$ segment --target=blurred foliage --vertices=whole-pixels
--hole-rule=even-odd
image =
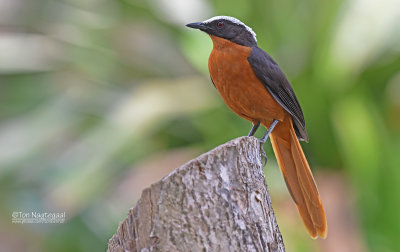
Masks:
[[[113,204],[113,192],[126,172],[140,161],[156,152],[182,147],[193,147],[206,151],[233,138],[247,134],[251,125],[233,114],[222,102],[208,78],[207,60],[212,45],[207,35],[184,28],[185,23],[203,20],[217,14],[235,16],[253,28],[257,34],[259,45],[273,56],[291,81],[305,113],[310,144],[303,145],[311,166],[320,169],[339,170],[348,175],[357,197],[357,213],[368,248],[372,251],[396,251],[400,229],[400,203],[397,199],[400,186],[400,12],[398,1],[328,0],[283,1],[273,0],[234,1],[222,0],[205,1],[197,0],[178,1],[154,0],[79,1],[73,0],[0,0],[0,231],[10,233],[0,239],[6,251],[75,251],[104,250],[119,221],[126,215],[126,207]],[[12,211],[58,211],[67,213],[67,223],[60,225],[15,225],[10,220]],[[309,246],[295,236],[291,242],[298,251],[309,251]]]

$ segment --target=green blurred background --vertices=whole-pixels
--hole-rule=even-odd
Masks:
[[[252,125],[231,112],[223,103],[210,81],[207,68],[207,59],[212,47],[210,39],[203,33],[186,28],[184,24],[209,18],[215,15],[235,16],[251,26],[258,36],[259,46],[273,56],[291,81],[305,113],[310,142],[303,147],[317,179],[328,216],[329,235],[326,240],[313,241],[309,238],[286,189],[269,144],[265,144],[269,158],[266,173],[278,222],[288,251],[398,251],[400,225],[400,0],[302,0],[257,0],[251,1],[229,0],[86,0],[0,0],[0,251],[104,251],[111,236],[139,197],[142,189],[166,175],[173,169],[202,153],[231,139],[247,134]],[[65,224],[11,224],[11,214],[15,211],[66,212],[67,218]]]

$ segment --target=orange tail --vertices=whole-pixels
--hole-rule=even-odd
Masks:
[[[271,134],[271,141],[276,158],[280,167],[289,191],[296,204],[301,217],[309,233],[314,239],[318,237],[325,238],[327,235],[327,226],[325,213],[323,207],[316,184],[309,166],[296,135],[292,125],[290,123],[290,134],[287,134],[287,127],[283,137],[282,130],[274,131]],[[278,124],[277,126],[287,126]]]

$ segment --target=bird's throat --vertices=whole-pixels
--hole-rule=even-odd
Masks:
[[[243,50],[248,47],[240,45],[227,39],[219,37],[213,35],[209,35],[212,40],[213,44],[213,48],[214,50],[217,49],[217,50],[233,48],[237,49],[241,49]]]

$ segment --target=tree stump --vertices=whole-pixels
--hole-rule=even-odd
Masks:
[[[257,138],[251,137],[240,137],[222,145],[192,160],[186,164],[178,168],[158,182],[145,189],[136,206],[130,210],[127,218],[121,222],[114,236],[109,240],[108,251],[112,252],[127,251],[270,251],[285,251],[281,235],[274,214],[262,167],[261,146]]]

